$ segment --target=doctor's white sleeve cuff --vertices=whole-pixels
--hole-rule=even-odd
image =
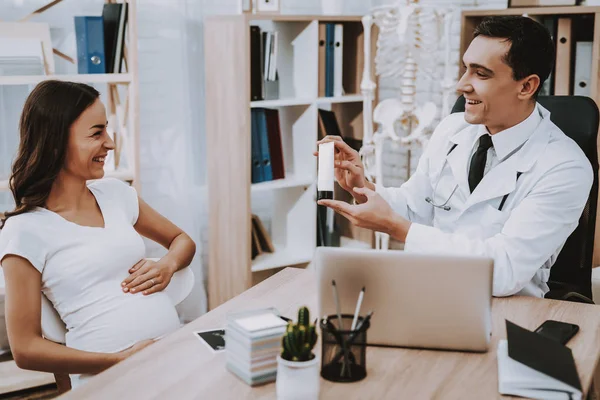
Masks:
[[[410,220],[408,213],[408,205],[405,196],[401,192],[402,188],[386,188],[380,184],[375,184],[375,190],[391,207],[395,212],[399,214],[405,218]]]
[[[440,229],[416,223],[412,223],[407,234],[405,242],[405,251],[418,252],[431,252],[431,244],[435,237],[438,233]]]

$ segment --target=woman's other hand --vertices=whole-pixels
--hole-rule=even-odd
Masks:
[[[152,344],[156,341],[155,340],[149,339],[138,342],[131,347],[120,352],[116,353],[118,357],[119,361],[122,361]]]
[[[135,265],[129,270],[130,276],[122,282],[122,287],[124,292],[135,293],[141,292],[145,295],[163,291],[168,285],[177,268],[164,264],[160,259],[157,263],[151,260],[143,259]]]

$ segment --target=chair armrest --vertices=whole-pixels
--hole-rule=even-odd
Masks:
[[[175,306],[181,303],[191,292],[195,283],[195,277],[190,267],[188,266],[174,273],[168,286],[164,290],[171,300],[173,305]]]
[[[544,297],[548,299],[552,299],[590,304],[595,304],[592,300],[578,292],[576,288],[571,285],[565,284],[558,282],[548,282],[550,289]]]
[[[67,392],[72,389],[70,378],[68,374],[56,373],[54,375],[59,395],[63,394]]]
[[[41,311],[41,323],[42,333],[45,338],[55,343],[64,344],[66,343],[66,326],[53,306],[46,296],[42,292]]]

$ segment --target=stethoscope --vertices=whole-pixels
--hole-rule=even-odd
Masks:
[[[445,211],[449,211],[452,209],[451,206],[447,205],[458,188],[459,184],[456,184],[449,197],[441,204],[437,204],[434,202],[432,197],[426,197],[425,201],[433,206],[433,207],[441,209]],[[455,142],[448,152],[440,173],[432,195],[434,197],[445,168],[448,162],[447,157],[454,149],[457,145]],[[498,208],[501,212],[507,198],[510,193],[504,194],[504,196]],[[518,171],[516,177],[517,181],[522,173],[522,172]],[[519,149],[516,149],[511,155],[515,153]]]
[[[447,157],[454,149],[457,145],[455,142],[448,152],[443,165],[433,192],[433,198],[429,196],[425,197],[425,201],[433,206],[433,207],[441,209],[445,211],[450,211],[452,206],[447,205],[458,188],[458,184],[456,184],[450,195],[443,204],[436,204],[433,199],[437,190],[440,181],[447,163],[448,163]]]

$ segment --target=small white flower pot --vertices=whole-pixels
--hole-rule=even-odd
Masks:
[[[277,370],[276,387],[277,399],[282,400],[316,400],[319,398],[320,384],[320,364],[318,355],[310,361],[300,362],[296,362],[285,360],[278,355],[277,360],[278,365]]]
[[[341,15],[342,13],[343,5],[343,1],[341,0],[321,0],[322,9],[322,13],[325,15]]]

